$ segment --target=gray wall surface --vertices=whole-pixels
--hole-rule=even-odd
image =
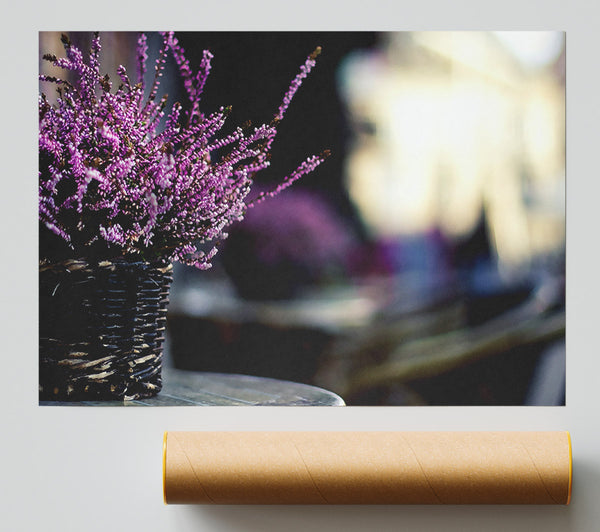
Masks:
[[[505,0],[501,2],[422,0],[418,2],[391,1],[353,2],[312,0],[292,3],[248,2],[187,3],[177,0],[164,4],[103,2],[88,6],[74,2],[18,3],[3,20],[0,34],[4,76],[1,86],[4,119],[2,127],[3,192],[0,196],[3,240],[2,266],[4,283],[1,326],[3,331],[1,405],[3,428],[1,442],[0,529],[8,531],[169,531],[186,532],[343,530],[347,532],[407,530],[432,531],[592,531],[600,529],[600,451],[598,383],[600,372],[597,307],[600,300],[597,241],[599,182],[597,166],[600,119],[598,4],[586,1]],[[347,29],[351,30],[452,29],[544,29],[567,31],[567,407],[450,407],[310,409],[292,408],[100,408],[38,407],[37,402],[37,346],[36,191],[33,177],[36,171],[36,117],[37,31],[53,29],[246,29],[251,25],[255,29]],[[570,430],[573,442],[574,476],[572,503],[567,507],[466,506],[300,507],[203,507],[163,506],[162,496],[162,434],[167,430]]]

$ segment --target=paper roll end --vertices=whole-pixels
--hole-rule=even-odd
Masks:
[[[568,489],[568,493],[567,498],[566,505],[569,505],[571,501],[572,481],[573,471],[572,448],[572,444],[570,432],[566,431],[567,438],[568,442],[569,456],[569,468]]]
[[[166,464],[167,442],[167,436],[169,432],[165,431],[163,437],[163,445],[162,468],[163,490],[163,500],[165,505],[167,504],[166,483]]]

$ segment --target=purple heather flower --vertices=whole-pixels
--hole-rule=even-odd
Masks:
[[[145,87],[144,82],[144,77],[146,70],[146,63],[148,59],[148,51],[147,38],[145,34],[141,33],[138,38],[137,47],[137,78],[140,85],[141,91],[143,93]]]
[[[317,47],[309,56],[293,81],[289,89],[285,95],[282,103],[275,118],[278,121],[282,119],[294,95],[301,85],[304,78],[306,78],[316,63],[316,58],[321,52],[321,47]]]
[[[137,255],[149,260],[164,258],[207,269],[230,224],[242,219],[249,205],[246,200],[256,173],[269,166],[268,152],[277,133],[276,128],[296,91],[313,66],[319,49],[309,56],[290,86],[271,124],[249,129],[238,128],[231,134],[218,137],[229,113],[226,107],[206,116],[200,112],[199,100],[209,73],[212,54],[205,50],[197,74],[193,72],[177,39],[170,33],[162,33],[162,45],[155,63],[154,78],[146,99],[144,81],[148,52],[146,35],[139,36],[137,50],[137,83],[132,85],[125,68],[121,66],[116,70],[122,84],[114,92],[108,76],[101,76],[99,68],[100,36],[94,34],[87,64],[81,52],[63,35],[66,57],[43,56],[52,64],[72,72],[65,80],[41,75],[39,80],[57,85],[58,97],[56,105],[51,105],[42,93],[39,100],[39,217],[48,229],[68,243],[75,253],[85,256],[89,248],[104,243],[104,255]],[[168,53],[172,54],[182,77],[190,105],[185,124],[180,124],[181,104],[174,103],[166,114],[167,96],[156,100]],[[303,175],[315,169],[327,157],[326,153],[307,159],[272,191],[261,195],[256,202],[277,194]],[[159,125],[166,113],[165,127],[159,131]],[[215,158],[215,150],[227,152]],[[202,251],[212,241],[209,251]]]

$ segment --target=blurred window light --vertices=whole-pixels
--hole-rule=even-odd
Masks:
[[[504,46],[526,67],[533,69],[545,67],[556,61],[563,49],[564,45],[565,36],[564,32],[548,31],[497,31],[493,33]]]
[[[385,45],[377,51],[356,53],[348,57],[340,71],[340,87],[352,121],[356,125],[353,145],[346,165],[349,193],[374,236],[395,237],[423,234],[436,227],[452,238],[463,236],[475,229],[482,208],[486,213],[496,254],[501,266],[522,265],[536,254],[554,252],[564,246],[564,196],[565,144],[564,82],[549,69],[538,69],[556,60],[563,48],[564,34],[557,32],[419,32],[385,34]]]

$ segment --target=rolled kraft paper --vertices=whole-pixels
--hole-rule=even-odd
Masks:
[[[572,470],[570,439],[568,432],[167,432],[164,437],[163,470],[165,503],[212,504],[569,504]]]

